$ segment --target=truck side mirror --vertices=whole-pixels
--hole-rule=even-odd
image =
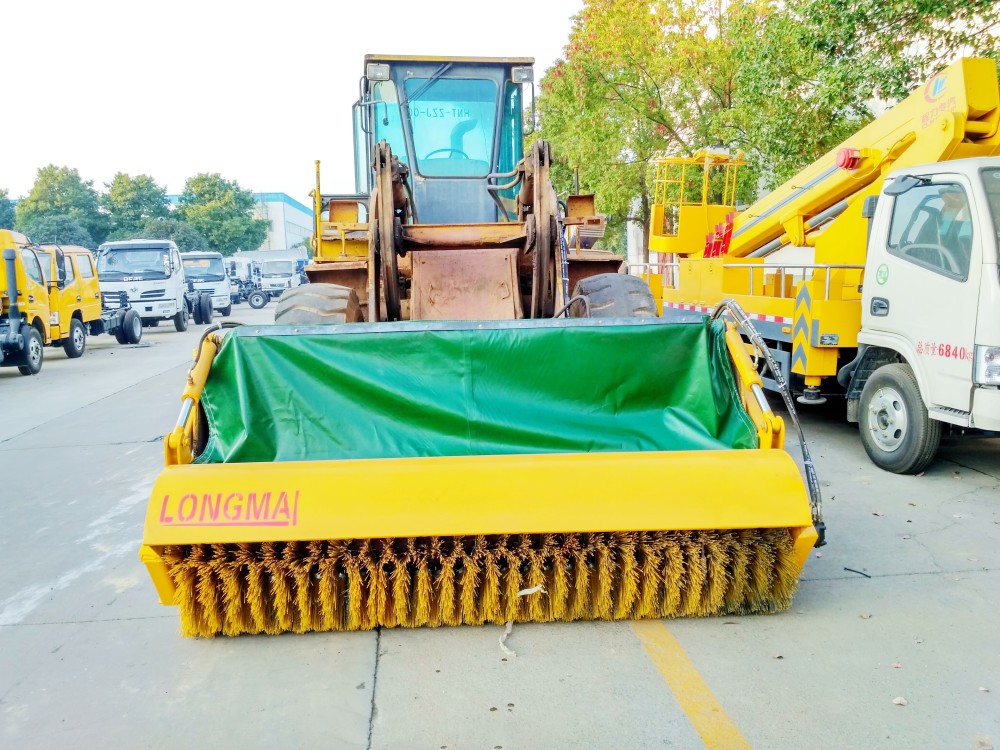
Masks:
[[[868,196],[863,201],[861,214],[864,219],[871,219],[874,217],[878,201],[878,196]]]
[[[57,288],[60,290],[64,289],[66,282],[66,270],[65,265],[67,260],[62,251],[56,250],[54,255],[56,267],[56,274]]]
[[[929,179],[910,175],[903,175],[886,185],[883,189],[883,194],[891,196],[898,196],[907,192],[913,188],[927,183]]]

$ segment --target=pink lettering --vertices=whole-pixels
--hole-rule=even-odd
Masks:
[[[205,493],[202,498],[202,503],[200,515],[200,520],[205,522],[207,513],[210,520],[214,521],[218,519],[219,510],[222,496],[220,492],[214,499],[214,504],[212,494]]]
[[[271,520],[277,520],[278,516],[283,516],[286,521],[289,521],[291,516],[290,511],[287,492],[283,491],[279,495],[277,503]]]
[[[240,520],[242,509],[242,503],[243,497],[241,493],[232,493],[225,499],[224,514],[229,520]]]
[[[257,499],[257,493],[252,492],[248,494],[247,501],[248,505],[247,510],[247,520],[251,519],[256,521],[267,520],[269,515],[271,492],[262,493],[259,505]]]
[[[190,493],[183,496],[179,503],[177,512],[179,521],[183,522],[187,522],[193,519],[197,511],[198,499],[196,495]],[[185,512],[185,506],[190,500],[190,512]]]
[[[174,521],[173,517],[167,515],[167,508],[170,496],[169,494],[164,496],[161,508],[160,521],[162,523],[170,523]]]

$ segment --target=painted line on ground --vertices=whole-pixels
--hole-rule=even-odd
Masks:
[[[678,703],[703,741],[707,750],[751,750],[751,746],[735,724],[719,703],[684,650],[663,621],[657,620],[632,621],[631,627],[641,642],[647,654],[674,695]]]

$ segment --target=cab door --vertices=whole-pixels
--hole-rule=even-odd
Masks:
[[[21,259],[17,272],[18,302],[22,313],[31,325],[36,321],[40,322],[45,345],[51,343],[49,295],[39,259],[31,248],[19,247]]]
[[[888,226],[873,234],[872,241],[879,244],[869,248],[869,262],[864,288],[863,329],[879,337],[879,344],[888,341],[910,361],[928,408],[961,412],[967,416],[971,408],[973,355],[982,265],[982,238],[973,219],[977,214],[972,187],[963,175],[941,174],[888,200],[893,200]]]
[[[79,252],[66,256],[67,290],[70,290],[70,275],[74,277],[73,287],[81,309],[84,323],[98,319],[101,314],[101,296],[98,278],[92,256],[88,253]]]

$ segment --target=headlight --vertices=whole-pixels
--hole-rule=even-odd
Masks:
[[[979,385],[1000,386],[1000,347],[981,346],[977,345],[975,349],[974,382]]]

